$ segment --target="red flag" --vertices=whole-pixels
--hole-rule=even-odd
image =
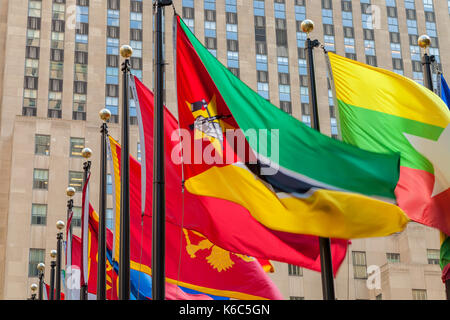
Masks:
[[[166,281],[171,284],[209,294],[240,299],[281,299],[282,297],[278,290],[265,273],[259,262],[252,258],[244,255],[231,252],[223,249],[198,232],[182,228],[178,225],[170,221],[166,221]],[[141,216],[141,181],[140,177],[141,173],[140,163],[130,156],[130,249],[131,269],[142,273],[143,276],[151,276],[151,270],[152,217],[147,208],[145,215]],[[112,163],[120,164],[120,146],[110,137],[111,148],[113,157],[119,157]],[[166,198],[166,203],[176,201],[181,205],[182,199],[181,193],[176,194],[168,192]],[[183,299],[184,293],[178,291],[177,299]],[[172,293],[172,289],[177,289],[169,285],[167,289]],[[167,211],[170,211],[172,207],[167,206]],[[180,205],[179,210],[181,215],[182,209]]]
[[[49,284],[45,283],[44,284],[45,286],[43,294],[43,300],[49,300],[50,298],[51,289]],[[65,296],[63,292],[61,292],[61,300],[64,300],[65,298]],[[54,297],[56,297],[56,289],[54,289]]]
[[[97,284],[98,242],[98,215],[89,203],[88,237],[87,238],[88,248],[87,252],[88,256],[87,271],[87,275],[88,294],[96,296]],[[106,262],[106,296],[108,300],[118,300],[117,290],[118,286],[118,277],[116,272],[114,272],[113,268],[108,260]],[[81,239],[74,235],[73,238],[73,253],[74,261],[80,261],[82,253]],[[107,228],[107,246],[108,250],[111,250],[112,244],[112,232]]]

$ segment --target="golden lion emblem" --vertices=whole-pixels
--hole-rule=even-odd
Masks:
[[[254,261],[254,258],[245,255],[232,253],[217,246],[211,242],[205,237],[199,233],[194,231],[190,231],[183,229],[184,234],[186,239],[186,250],[191,258],[196,258],[196,253],[201,250],[210,250],[210,255],[206,257],[206,261],[215,269],[219,272],[225,271],[233,267],[235,263],[231,258],[231,255],[238,257],[244,261],[249,262]],[[189,236],[189,231],[200,237],[204,239],[200,241],[199,240],[198,244],[193,244]]]

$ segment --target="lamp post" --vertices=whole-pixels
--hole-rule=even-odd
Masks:
[[[130,60],[134,50],[128,45],[123,45],[120,49],[121,56],[125,59],[122,65],[123,79],[123,93],[122,116],[122,123],[121,138],[122,142],[121,157],[121,186],[120,222],[119,275],[119,300],[130,300],[130,226],[129,203],[130,198],[129,185],[129,88]]]
[[[50,295],[49,300],[54,300],[54,293],[55,287],[54,289],[55,283],[55,273],[56,261],[54,260],[52,260],[51,263],[50,283]],[[50,256],[52,257],[50,258],[55,259],[57,256],[57,250],[51,250]]]
[[[37,266],[39,281],[39,300],[43,300],[44,280],[45,264],[41,262]]]
[[[82,241],[87,241],[88,231],[89,202],[85,200],[88,199],[89,190],[87,185],[85,199],[84,201],[88,203],[82,203],[84,214],[82,225],[82,229],[81,233]],[[81,271],[84,275],[81,275],[84,280],[80,288],[80,300],[88,300],[87,285],[87,280],[84,274],[87,274],[87,270],[83,270],[87,267],[87,263],[88,262],[84,261],[85,257],[84,253],[82,253],[81,262],[80,267],[81,265]],[[88,159],[92,156],[92,150],[89,148],[84,148],[82,151],[82,157],[87,160],[83,164],[84,173],[83,178],[83,189],[87,182],[88,177],[90,173],[91,163]]]
[[[32,283],[30,287],[31,291],[31,296],[30,300],[36,300],[36,291],[38,288],[38,284],[37,286],[34,282],[33,285]]]
[[[107,166],[107,143],[108,129],[107,122],[111,116],[111,112],[107,109],[102,109],[99,113],[100,118],[103,122],[101,129],[101,156],[100,173],[99,218],[98,244],[97,285],[97,300],[106,300],[106,204],[107,183],[106,179],[107,173],[106,174]]]
[[[311,113],[313,117],[311,122],[312,128],[320,132],[317,97],[317,93],[315,79],[314,61],[313,50],[314,48],[319,46],[320,43],[317,39],[311,40],[308,34],[314,30],[314,22],[308,19],[301,22],[301,28],[303,32],[307,33],[308,37],[305,43],[307,54],[309,86],[309,93],[311,104]],[[319,237],[320,256],[321,266],[322,288],[324,300],[335,300],[334,284],[332,264],[331,248],[330,239],[328,238]]]
[[[56,299],[54,300],[60,300],[61,298],[61,266],[62,246],[63,234],[62,230],[64,229],[65,225],[66,224],[62,221],[57,221],[56,226],[58,231],[57,236],[57,245],[56,266]]]

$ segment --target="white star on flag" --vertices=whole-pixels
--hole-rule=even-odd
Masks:
[[[427,139],[413,135],[404,133],[405,136],[414,148],[431,162],[434,168],[435,182],[432,194],[431,196],[433,197],[447,190],[450,186],[450,124],[447,126],[439,137],[437,141]]]

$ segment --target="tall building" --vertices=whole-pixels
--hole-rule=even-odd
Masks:
[[[80,153],[85,145],[93,149],[91,189],[91,200],[96,207],[99,199],[100,125],[98,111],[106,106],[113,114],[109,126],[111,136],[120,139],[121,91],[119,47],[129,43],[134,49],[131,65],[132,72],[149,87],[153,87],[153,23],[152,0],[3,0],[0,6],[0,175],[3,179],[0,189],[0,299],[24,299],[30,295],[30,284],[37,281],[36,263],[43,261],[50,267],[50,251],[56,247],[56,221],[66,219],[66,187],[70,185],[81,191],[83,160]],[[423,81],[421,54],[417,42],[418,35],[427,34],[432,38],[430,53],[435,55],[443,72],[450,70],[450,40],[445,34],[450,28],[450,2],[441,0],[210,0],[174,0],[175,8],[195,34],[218,59],[253,89],[280,108],[309,125],[311,121],[304,44],[306,37],[299,26],[305,18],[315,20],[315,29],[311,36],[320,40],[326,49],[359,61],[395,71],[419,82]],[[335,282],[337,299],[445,299],[445,293],[438,264],[439,236],[437,231],[411,222],[404,232],[384,238],[353,240]],[[320,274],[294,266],[274,262],[276,272],[271,275],[286,299],[322,299]],[[322,133],[337,137],[336,113],[323,55],[318,48],[315,54],[319,113]],[[174,87],[172,40],[172,7],[165,10],[165,56],[168,64],[165,75],[165,104],[176,114]],[[135,157],[140,158],[136,112],[131,104],[130,150]],[[80,225],[81,192],[74,197],[75,225]],[[112,218],[111,177],[108,177],[108,224]],[[49,267],[45,277],[49,279]]]

